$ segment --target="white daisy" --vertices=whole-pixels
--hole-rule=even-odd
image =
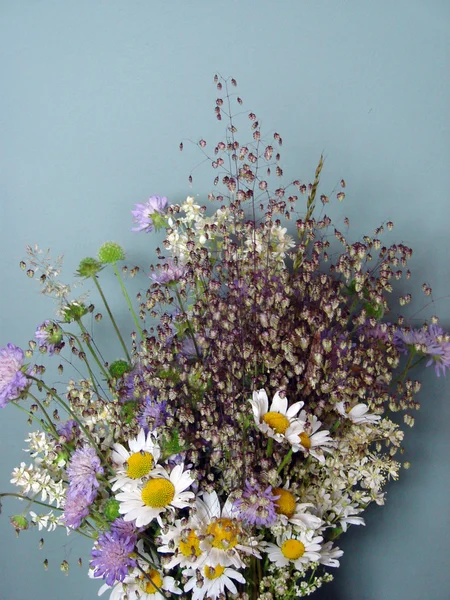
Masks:
[[[339,558],[343,555],[343,551],[337,547],[333,547],[333,542],[329,541],[322,545],[320,556],[319,563],[325,566],[334,567],[339,567],[340,565],[338,558]]]
[[[163,590],[180,595],[182,591],[173,577],[165,576],[159,569],[149,568],[149,564],[143,563],[141,565],[147,575],[144,575],[139,569],[134,569],[123,581],[113,586],[106,584],[102,585],[97,595],[100,596],[107,591],[112,591],[109,600],[129,600],[132,598],[139,598],[139,600],[166,600],[166,596],[158,590]],[[89,576],[95,578],[93,571],[89,571]]]
[[[324,522],[318,517],[309,513],[306,509],[315,507],[312,503],[300,503],[297,497],[286,488],[272,488],[272,494],[279,497],[275,502],[275,509],[278,516],[278,522],[286,525],[289,523],[303,530],[313,529],[314,530],[319,528]]]
[[[277,539],[277,544],[265,542],[262,543],[270,561],[275,563],[279,568],[293,564],[296,570],[302,571],[307,563],[319,561],[320,557],[321,543],[324,539],[320,536],[312,537],[312,535],[303,532],[296,534],[287,532]]]
[[[354,424],[373,423],[381,419],[380,415],[376,415],[368,412],[369,408],[364,404],[357,404],[351,408],[346,408],[346,404],[343,400],[335,405],[335,408],[340,415],[351,420]]]
[[[301,450],[306,455],[312,454],[321,464],[325,464],[325,457],[323,453],[324,452],[332,453],[332,447],[336,445],[336,443],[330,436],[330,432],[326,430],[318,431],[322,424],[315,415],[306,415],[305,411],[300,412],[300,418],[303,419],[304,429],[300,434],[300,442],[294,449],[293,445],[293,451]]]
[[[137,437],[128,441],[129,451],[121,444],[117,443],[113,445],[112,457],[116,470],[116,476],[109,480],[113,483],[112,490],[114,491],[127,485],[131,487],[137,487],[143,478],[153,470],[160,456],[161,452],[155,435],[151,432],[146,435],[142,428]]]
[[[151,478],[145,482],[141,482],[136,488],[125,487],[123,491],[115,495],[120,504],[119,511],[123,516],[125,521],[136,521],[136,527],[147,526],[154,518],[162,527],[162,522],[159,515],[167,510],[172,510],[189,506],[191,501],[194,497],[194,492],[184,492],[194,481],[189,470],[183,472],[184,464],[175,466],[169,475],[161,466],[150,473]]]
[[[160,534],[161,544],[158,548],[158,553],[169,554],[173,555],[170,557],[164,557],[163,562],[164,568],[168,570],[176,566],[183,568],[192,566],[201,554],[200,541],[195,531],[190,524],[178,519],[174,525],[166,525]]]
[[[225,589],[228,589],[234,595],[238,591],[232,579],[245,584],[245,579],[242,574],[235,570],[228,567],[224,567],[219,564],[214,567],[208,566],[204,566],[201,570],[201,580],[198,579],[196,570],[191,568],[183,570],[183,576],[190,577],[184,587],[184,592],[192,591],[192,600],[202,600],[206,597],[216,600],[221,594],[225,595]],[[199,581],[202,582],[200,588],[198,585]]]
[[[236,518],[232,503],[228,498],[222,509],[216,492],[208,493],[204,492],[203,500],[197,499],[195,503],[195,512],[191,521],[192,527],[200,540],[200,549],[202,553],[198,558],[197,567],[221,565],[223,567],[233,566],[239,568],[245,566],[240,553],[251,554],[259,558],[260,556],[256,549],[258,542],[247,535],[242,521]]]
[[[304,428],[304,422],[296,416],[305,403],[297,402],[288,408],[288,401],[286,397],[281,397],[280,392],[276,392],[273,398],[270,409],[268,405],[268,397],[265,390],[253,391],[253,397],[250,401],[252,407],[256,425],[260,431],[279,442],[286,440],[291,444],[294,452],[298,451],[300,442],[300,435]]]

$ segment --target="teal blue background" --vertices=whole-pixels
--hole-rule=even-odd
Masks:
[[[50,247],[54,255],[65,254],[65,279],[70,280],[80,258],[94,254],[102,242],[113,238],[127,249],[130,264],[149,265],[154,259],[155,237],[131,234],[131,206],[152,194],[166,194],[172,202],[182,201],[188,193],[197,195],[202,204],[215,174],[207,167],[195,171],[192,189],[186,178],[202,158],[185,139],[219,141],[224,127],[214,119],[213,109],[216,95],[212,80],[215,71],[237,78],[245,109],[256,111],[269,135],[277,130],[283,136],[282,161],[286,179],[311,179],[321,151],[326,157],[321,190],[329,195],[343,176],[347,183],[347,200],[326,208],[342,229],[344,216],[350,217],[352,241],[389,219],[397,225],[390,237],[413,247],[413,304],[403,310],[418,324],[433,314],[441,314],[444,327],[450,328],[449,205],[450,5],[447,0],[344,1],[340,0],[229,1],[91,0],[0,0],[0,159],[1,245],[0,345],[10,341],[25,347],[37,324],[53,314],[53,306],[18,268],[26,243]],[[419,375],[424,384],[415,428],[407,433],[404,458],[413,464],[397,484],[389,486],[386,506],[368,511],[366,527],[353,528],[341,542],[345,552],[334,583],[317,595],[317,600],[444,600],[450,597],[449,569],[450,541],[450,411],[449,382],[429,370]],[[0,522],[0,600],[93,600],[100,585],[87,579],[89,543],[61,532],[45,535],[45,547],[38,551],[39,531],[27,532],[16,539],[7,517],[20,508],[6,500]],[[28,428],[19,412],[11,406],[0,412],[0,489],[13,491],[9,481],[12,468],[28,458],[22,450]],[[128,316],[111,275],[103,277],[122,327],[128,327]],[[433,303],[420,292],[424,280],[433,286]],[[62,559],[71,562],[68,577],[58,570]],[[108,346],[106,327],[98,331]],[[85,557],[82,570],[76,564],[80,554]],[[186,151],[180,154],[178,144],[184,138]],[[44,557],[49,559],[49,572],[42,568]],[[110,345],[111,358],[120,351]]]

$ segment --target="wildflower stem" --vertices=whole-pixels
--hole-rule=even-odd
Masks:
[[[279,474],[290,460],[293,452],[292,447],[290,449],[284,458],[277,470],[278,475]]]
[[[127,349],[126,345],[118,327],[102,289],[96,276],[94,275],[92,278],[95,284],[104,304],[109,316],[117,335],[127,358],[128,362],[131,362],[131,359]]]
[[[53,510],[58,510],[62,511],[63,509],[35,499],[18,493],[0,493],[0,498],[3,497],[16,497],[22,500],[26,500],[30,502],[31,503],[37,504]]]
[[[36,396],[35,396],[29,392],[28,393],[28,394],[38,405],[40,409],[43,413],[54,436],[58,440],[59,436],[54,425],[49,416],[43,405]]]
[[[143,332],[141,327],[137,316],[134,310],[129,296],[119,271],[116,264],[114,262],[113,268],[119,282],[121,289],[126,301],[138,331],[143,340]]]
[[[268,457],[272,456],[273,450],[273,438],[270,437],[268,441],[268,443],[266,451],[266,456]]]
[[[201,358],[201,354],[200,354],[192,327],[192,325],[189,319],[187,318],[186,320],[188,325],[189,333],[193,341],[194,346],[198,357]],[[178,290],[176,288],[175,293],[176,291],[176,296],[180,306],[180,310],[185,314],[187,314],[184,308],[183,302],[180,294]]]
[[[95,361],[107,380],[109,379],[109,375],[102,364],[90,342],[90,335],[86,328],[82,322],[81,319],[77,319],[77,322],[84,336],[84,342],[89,350]]]
[[[42,420],[37,417],[30,411],[26,409],[16,402],[12,401],[11,403],[19,409],[26,413],[30,418],[36,421],[42,426]],[[28,395],[31,396],[34,400],[34,396],[32,396],[28,391]]]

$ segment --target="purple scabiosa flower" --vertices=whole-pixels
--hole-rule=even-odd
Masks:
[[[400,352],[407,353],[410,346],[418,347],[420,352],[430,357],[425,366],[434,366],[437,375],[446,374],[446,369],[450,369],[450,336],[443,331],[439,326],[433,324],[418,330],[412,330],[402,329],[397,331],[394,336],[394,343]]]
[[[49,320],[45,320],[42,324],[40,324],[36,330],[35,334],[36,340],[37,338],[39,348],[51,355],[63,348],[64,344],[62,330],[57,324]]]
[[[136,545],[138,537],[137,536],[138,532],[142,531],[142,528],[136,528],[134,521],[125,521],[123,517],[119,517],[111,523],[111,532],[115,532],[122,537],[127,538],[134,541],[132,542]]]
[[[89,515],[89,507],[91,503],[87,497],[81,494],[82,495],[72,495],[74,496],[67,495],[64,507],[64,522],[66,526],[76,530],[81,524],[82,520]]]
[[[0,348],[0,408],[5,407],[9,401],[17,399],[20,395],[27,387],[29,383],[25,375],[20,368],[23,367],[24,353],[20,348],[9,342],[6,347]]]
[[[138,423],[144,430],[146,434],[151,431],[164,424],[167,414],[166,410],[167,402],[158,402],[149,396],[145,397],[145,403],[142,407],[141,411],[138,417]]]
[[[58,435],[65,438],[65,441],[68,443],[72,442],[75,438],[79,436],[80,430],[78,423],[74,419],[70,419],[65,422],[58,424],[56,428]]]
[[[152,196],[144,203],[135,204],[135,209],[131,211],[137,226],[131,229],[132,231],[139,232],[143,231],[150,232],[156,227],[161,225],[162,221],[159,215],[164,214],[164,210],[167,204],[167,198],[162,196]]]
[[[97,489],[99,485],[96,475],[104,472],[100,459],[97,455],[93,447],[86,446],[75,451],[70,460],[69,466],[67,468],[67,473],[69,481],[68,497],[83,496],[87,498],[90,505],[93,502],[97,494]]]
[[[233,505],[235,509],[239,511],[239,515],[242,520],[249,524],[260,526],[270,526],[277,520],[276,506],[275,502],[279,496],[272,494],[272,487],[268,486],[264,491],[258,484],[252,485],[247,481],[242,497],[236,500]]]
[[[94,569],[94,577],[101,577],[105,580],[107,585],[112,586],[118,581],[123,581],[128,574],[129,568],[136,568],[136,561],[129,556],[134,550],[136,538],[124,536],[116,530],[101,534],[98,539],[94,548],[91,552],[93,559],[90,563],[91,568]]]
[[[168,262],[157,270],[159,271],[151,273],[150,278],[156,283],[160,285],[168,285],[174,283],[178,281],[186,274],[187,270],[185,266],[177,264],[172,261],[168,261]]]

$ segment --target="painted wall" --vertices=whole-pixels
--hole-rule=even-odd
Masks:
[[[309,181],[321,152],[326,156],[322,192],[330,194],[342,176],[347,182],[347,200],[326,210],[342,225],[344,216],[350,217],[353,240],[390,218],[396,224],[395,237],[415,249],[412,265],[415,302],[408,310],[418,323],[438,312],[449,329],[450,120],[449,115],[450,5],[447,0],[403,0],[370,2],[358,0],[238,0],[225,2],[162,0],[0,0],[0,157],[1,247],[0,346],[10,341],[24,347],[41,321],[52,314],[53,306],[18,268],[26,244],[38,243],[55,255],[64,254],[66,279],[70,279],[81,257],[94,254],[102,242],[112,238],[127,248],[130,264],[148,265],[154,258],[155,239],[130,233],[132,205],[157,192],[176,202],[193,193],[203,200],[214,176],[208,168],[196,170],[192,189],[187,182],[188,173],[202,160],[193,148],[180,154],[178,144],[183,139],[218,141],[224,132],[212,113],[216,94],[212,81],[215,72],[238,79],[245,108],[258,113],[268,134],[279,131],[284,139],[282,162],[287,180],[298,176]],[[449,382],[428,371],[423,377],[422,409],[405,445],[404,458],[413,464],[389,490],[387,506],[369,511],[366,528],[354,528],[341,543],[346,553],[332,583],[317,600],[441,600],[450,597],[448,572],[450,547]],[[16,510],[12,501],[5,501],[0,522],[0,599],[6,600],[86,600],[95,598],[99,585],[86,577],[89,543],[63,532],[45,535],[45,546],[39,550],[40,531],[26,532],[16,539],[7,517]],[[28,428],[20,414],[11,406],[0,413],[0,489],[12,489],[8,482],[12,468],[28,458],[22,451]],[[121,324],[125,327],[128,316],[110,277],[105,279]],[[420,291],[423,280],[433,285],[435,303],[414,314],[429,301]],[[67,577],[60,572],[58,564],[66,558],[71,566]],[[82,553],[86,557],[81,570],[76,563]],[[41,565],[48,558],[49,572]]]

